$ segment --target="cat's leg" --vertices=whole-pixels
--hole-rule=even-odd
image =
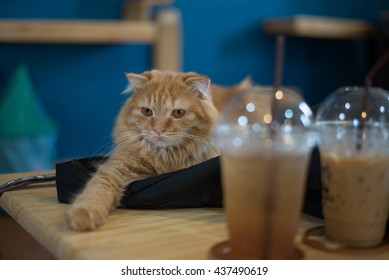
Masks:
[[[109,161],[101,165],[97,171],[87,184],[83,192],[79,194],[65,214],[67,223],[70,228],[77,230],[92,230],[103,224],[106,220],[111,210],[119,206],[121,197],[126,186],[135,179],[130,177],[134,175],[125,164],[113,161]]]

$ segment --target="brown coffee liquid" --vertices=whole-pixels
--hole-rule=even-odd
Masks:
[[[233,259],[289,259],[293,252],[294,238],[299,224],[308,160],[308,155],[295,153],[253,153],[255,154],[236,155],[222,154],[222,171],[224,194],[224,199],[230,236],[230,243]]]

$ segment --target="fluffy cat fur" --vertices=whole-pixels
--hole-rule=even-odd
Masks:
[[[175,170],[182,169],[209,159],[218,156],[218,149],[211,136],[212,129],[218,117],[218,111],[229,97],[233,93],[242,88],[241,83],[231,88],[212,86],[214,100],[211,99],[210,78],[193,72],[185,73],[153,70],[142,74],[126,73],[130,85],[127,90],[133,93],[123,105],[117,117],[113,133],[115,148],[107,161],[101,165],[89,181],[83,191],[76,198],[66,213],[66,219],[70,228],[77,230],[93,230],[105,222],[111,210],[118,207],[125,188],[131,182]],[[243,87],[248,86],[248,81],[243,81]]]
[[[70,228],[78,230],[92,230],[104,223],[110,211],[118,206],[125,187],[131,182],[193,165],[217,156],[219,151],[211,136],[211,131],[219,113],[213,104],[209,91],[210,82],[209,78],[192,72],[188,73],[166,72],[155,70],[141,74],[126,73],[129,83],[128,91],[133,92],[122,107],[117,117],[113,133],[114,142],[116,146],[107,162],[103,163],[89,181],[82,193],[78,195],[66,213],[66,218]]]

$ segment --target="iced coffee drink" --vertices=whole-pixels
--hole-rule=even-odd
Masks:
[[[322,153],[323,203],[323,211],[325,219],[325,226],[326,236],[335,241],[349,246],[360,247],[369,247],[377,245],[381,242],[384,236],[386,223],[388,217],[389,201],[389,156],[376,156],[356,155],[349,157],[332,155],[329,153]]]
[[[372,247],[380,244],[383,239],[388,218],[389,200],[389,93],[379,88],[343,87],[333,93],[321,104],[316,117],[316,126],[320,134],[320,142],[319,146],[321,157],[323,192],[323,211],[325,222],[325,232],[328,239],[350,247]]]
[[[291,259],[294,249],[294,239],[298,228],[304,194],[308,161],[312,147],[311,135],[308,128],[313,121],[311,112],[300,96],[279,90],[275,92],[271,89],[254,88],[237,96],[229,102],[222,112],[221,117],[214,131],[215,137],[221,150],[221,170],[223,190],[224,205],[227,217],[229,237],[228,243],[231,249],[231,255],[233,259]]]
[[[269,152],[230,154],[226,151],[222,157],[223,183],[229,234],[229,242],[232,249],[231,253],[234,259],[287,259],[292,258],[294,239],[299,223],[308,159],[308,153],[303,154],[293,153],[267,153]]]

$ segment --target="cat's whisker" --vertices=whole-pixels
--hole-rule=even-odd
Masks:
[[[205,143],[210,144],[212,143],[213,145],[213,141],[208,137],[198,134],[185,133],[184,136],[185,138],[193,140],[203,141]]]
[[[120,137],[116,138],[116,144],[114,146],[126,145],[130,145],[132,143],[139,141],[139,136],[130,134],[125,134],[127,135],[121,135]]]
[[[91,157],[97,157],[95,156],[105,155],[109,154],[114,146],[114,144],[112,140],[111,136],[105,136],[101,141],[101,142],[107,139],[109,140],[108,142],[100,146],[92,153]]]
[[[208,131],[216,120],[218,113],[210,97],[209,89],[210,81],[208,77],[191,72],[185,73],[153,70],[140,74],[127,73],[126,75],[130,83],[129,88],[134,92],[123,105],[116,119],[113,131],[113,140],[101,146],[94,153],[109,152],[110,156],[97,169],[81,193],[77,197],[67,211],[67,220],[70,227],[79,230],[92,230],[104,223],[111,210],[119,206],[125,189],[129,182],[192,166],[214,157],[219,153]],[[157,133],[150,128],[166,126],[164,131],[156,129]]]

